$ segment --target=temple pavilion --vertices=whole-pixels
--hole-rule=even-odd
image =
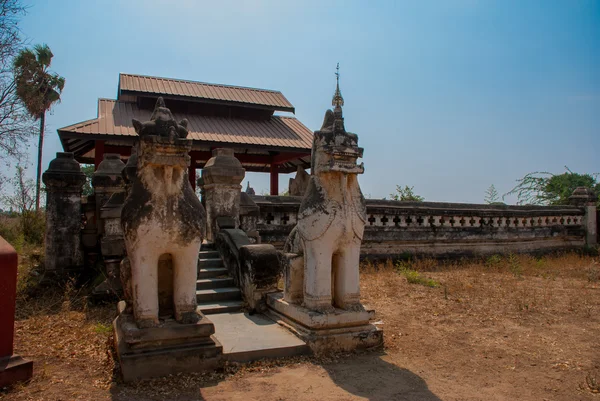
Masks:
[[[119,75],[117,99],[98,99],[98,117],[58,129],[58,134],[65,152],[74,152],[75,159],[81,163],[99,165],[105,153],[116,153],[126,160],[131,153],[131,149],[137,137],[132,122],[133,118],[142,121],[149,120],[158,97],[162,97],[177,120],[185,118],[189,121],[188,136],[193,142],[189,175],[192,186],[196,185],[196,169],[202,168],[211,156],[212,149],[222,147],[233,148],[235,156],[248,172],[270,172],[270,194],[278,195],[278,174],[295,172],[298,166],[309,168],[313,134],[307,127],[288,113],[294,113],[296,108],[278,91],[129,74]],[[289,115],[275,115],[276,111]]]

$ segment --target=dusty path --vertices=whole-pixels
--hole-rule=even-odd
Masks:
[[[537,260],[521,256],[507,265],[476,265],[438,266],[429,262],[410,266],[440,283],[434,288],[408,283],[405,277],[390,266],[364,267],[361,282],[364,301],[375,309],[385,331],[385,351],[339,356],[334,359],[300,358],[242,366],[228,366],[221,372],[175,376],[130,384],[119,383],[110,351],[110,322],[114,312],[112,306],[87,309],[74,305],[72,297],[30,300],[20,302],[16,344],[17,352],[35,360],[34,378],[30,383],[0,392],[0,400],[283,400],[442,400],[446,401],[519,400],[600,401],[600,272],[597,259],[567,256]]]

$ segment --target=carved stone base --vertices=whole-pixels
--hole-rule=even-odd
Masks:
[[[269,307],[269,315],[280,324],[286,327],[309,345],[312,351],[316,354],[379,347],[383,345],[383,331],[368,322],[374,317],[374,311],[361,310],[353,311],[348,311],[336,308],[332,313],[320,313],[307,309],[300,305],[290,303],[284,300],[282,292],[267,295],[267,303]]]
[[[221,366],[223,362],[221,345],[213,336],[215,330],[212,322],[204,316],[200,321],[194,324],[181,324],[172,319],[162,320],[160,326],[141,329],[137,327],[131,314],[125,313],[121,307],[121,312],[113,323],[115,342],[123,379],[126,382],[145,378],[162,376],[184,372],[195,372],[215,369]]]
[[[28,380],[32,377],[33,371],[33,362],[25,359],[17,355],[13,355],[0,358],[0,388],[8,386],[18,382],[23,382]]]

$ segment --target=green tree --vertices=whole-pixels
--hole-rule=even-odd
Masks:
[[[400,185],[396,185],[396,193],[390,194],[390,199],[400,201],[405,201],[420,202],[424,201],[424,197],[414,194],[414,186],[412,187],[405,186],[403,189]]]
[[[484,200],[484,202],[488,204],[495,204],[500,203],[500,198],[498,193],[493,184],[486,190]]]
[[[85,164],[81,166],[81,171],[85,174],[86,178],[86,180],[83,186],[82,191],[82,195],[85,196],[93,195],[94,191],[94,190],[92,186],[92,182],[93,174],[95,170],[95,166],[92,164]]]
[[[597,180],[598,174],[581,174],[572,172],[569,168],[565,166],[566,172],[559,174],[554,174],[547,172],[532,172],[517,180],[517,185],[507,193],[503,195],[503,198],[509,195],[517,195],[517,204],[550,205],[564,205],[569,204],[569,198],[577,187],[586,187],[591,189],[598,193],[600,192],[600,184]]]
[[[40,120],[38,152],[36,183],[36,210],[39,210],[40,185],[45,118],[45,114],[55,103],[60,102],[60,96],[65,84],[65,79],[57,74],[49,71],[53,55],[48,45],[34,45],[33,49],[24,49],[19,52],[14,61],[16,91],[17,95],[33,118]]]

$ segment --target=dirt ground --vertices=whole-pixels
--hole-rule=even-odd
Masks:
[[[110,322],[114,314],[114,306],[90,307],[74,288],[68,286],[50,295],[19,298],[16,328],[16,353],[34,360],[34,377],[31,382],[0,391],[0,400],[308,400],[565,400],[600,400],[600,268],[598,259],[571,254],[537,259],[525,256],[492,257],[482,262],[443,263],[427,260],[401,264],[362,265],[361,280],[363,302],[377,311],[378,322],[384,330],[386,346],[383,350],[333,356],[327,358],[305,357],[243,365],[228,365],[221,371],[208,374],[186,374],[128,384],[121,383],[112,358]]]

